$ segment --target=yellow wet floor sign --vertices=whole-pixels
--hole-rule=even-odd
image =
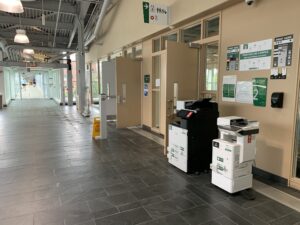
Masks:
[[[93,129],[92,136],[95,140],[96,137],[100,137],[100,119],[99,117],[95,117],[93,121]]]

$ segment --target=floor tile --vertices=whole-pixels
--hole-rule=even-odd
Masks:
[[[179,214],[184,218],[185,222],[186,221],[191,225],[197,225],[203,223],[208,222],[219,217],[220,217],[224,216],[219,212],[211,207],[212,206],[204,205],[203,206],[199,206],[195,208],[184,211]]]
[[[146,211],[142,208],[137,208],[139,209],[136,209],[120,213],[110,216],[99,219],[98,219],[95,221],[97,225],[133,225],[141,223],[145,221],[147,221],[151,220],[151,218]]]

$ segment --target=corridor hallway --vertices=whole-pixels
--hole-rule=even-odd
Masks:
[[[199,224],[214,225],[223,224],[230,225],[299,224],[300,218],[299,213],[258,193],[255,201],[248,201],[239,195],[231,196],[210,184],[210,176],[206,174],[194,176],[184,174],[169,165],[162,153],[162,147],[156,143],[127,129],[116,130],[111,124],[109,127],[108,140],[102,141],[92,141],[91,136],[91,124],[90,119],[85,119],[78,115],[75,107],[59,107],[51,100],[23,100],[13,102],[7,109],[0,111],[0,225],[7,225],[109,225],[129,225],[133,224],[162,225],[195,225]]]

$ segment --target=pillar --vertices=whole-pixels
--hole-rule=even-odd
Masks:
[[[65,103],[65,92],[64,88],[65,90],[64,85],[64,69],[60,69],[60,79],[61,95],[61,105],[63,105],[64,107]]]
[[[67,69],[67,81],[68,97],[68,106],[73,106],[73,84],[72,69],[71,70]],[[68,56],[67,59],[70,60],[70,56]]]
[[[83,114],[86,104],[86,89],[85,70],[85,57],[84,38],[84,34],[83,19],[79,18],[80,21],[78,27],[78,45],[77,62],[78,68],[77,66],[78,81],[77,79],[78,85],[79,104],[78,109],[81,114],[82,112]]]

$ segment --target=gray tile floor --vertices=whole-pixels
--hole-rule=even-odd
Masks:
[[[207,173],[199,176],[186,175],[169,165],[163,155],[161,146],[154,142],[127,129],[117,130],[110,126],[109,139],[104,141],[92,141],[90,133],[91,129],[91,122],[79,116],[74,108],[56,106],[52,101],[42,100],[13,101],[10,107],[0,112],[0,225],[9,225],[129,225],[133,224],[154,225],[196,225],[200,224],[211,225],[230,225],[234,224],[243,225],[252,224],[257,225],[272,224],[281,225],[300,224],[300,213],[257,193],[257,199],[249,202],[238,195],[231,196],[210,184],[210,177]]]

